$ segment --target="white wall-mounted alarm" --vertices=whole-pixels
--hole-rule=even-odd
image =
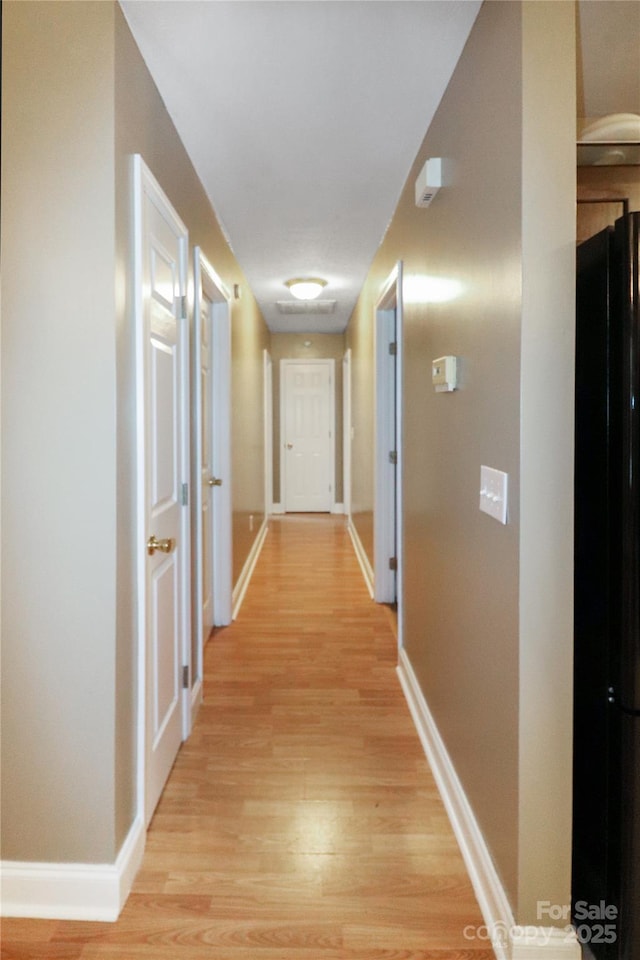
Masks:
[[[436,392],[453,392],[457,387],[457,376],[458,358],[454,356],[445,356],[432,361],[432,382]]]

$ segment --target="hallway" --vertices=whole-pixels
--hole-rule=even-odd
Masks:
[[[205,652],[205,697],[191,737],[181,750],[149,830],[145,860],[118,923],[4,920],[2,960],[49,958],[77,960],[402,960],[493,960],[493,951],[471,931],[483,922],[460,855],[395,674],[396,646],[386,609],[370,601],[342,517],[287,516],[274,518],[237,622],[215,633]]]

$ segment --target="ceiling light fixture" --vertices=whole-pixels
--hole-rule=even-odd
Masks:
[[[305,277],[303,278],[296,278],[286,281],[285,285],[294,297],[300,300],[312,300],[318,297],[328,282],[320,278],[312,277]]]

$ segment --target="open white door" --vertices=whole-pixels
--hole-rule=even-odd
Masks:
[[[194,593],[195,643],[194,657],[197,664],[197,674],[192,685],[193,697],[197,698],[202,676],[202,651],[213,627],[231,623],[232,588],[230,400],[231,355],[230,296],[221,280],[198,248],[196,248],[194,270],[195,281],[194,326],[194,429],[193,433],[194,467],[193,514],[196,576]]]
[[[182,740],[184,717],[189,705],[183,683],[188,670],[190,623],[189,586],[190,529],[185,493],[188,488],[188,334],[185,310],[188,233],[140,156],[133,157],[135,248],[134,287],[135,299],[137,442],[137,522],[140,731],[139,790],[146,825],[150,821]]]
[[[280,364],[281,420],[281,438],[283,445],[281,452],[281,498],[286,512],[330,512],[334,503],[335,441],[333,435],[335,419],[334,410],[334,359],[303,360],[283,359]]]
[[[376,410],[375,475],[374,539],[374,597],[377,602],[398,603],[398,639],[402,643],[402,484],[402,265],[400,261],[383,286],[375,310],[375,388]]]

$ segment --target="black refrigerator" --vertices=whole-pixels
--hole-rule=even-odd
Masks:
[[[572,920],[579,938],[597,960],[640,960],[640,304],[639,281],[640,213],[629,213],[578,247],[576,340],[574,658],[574,730]]]

